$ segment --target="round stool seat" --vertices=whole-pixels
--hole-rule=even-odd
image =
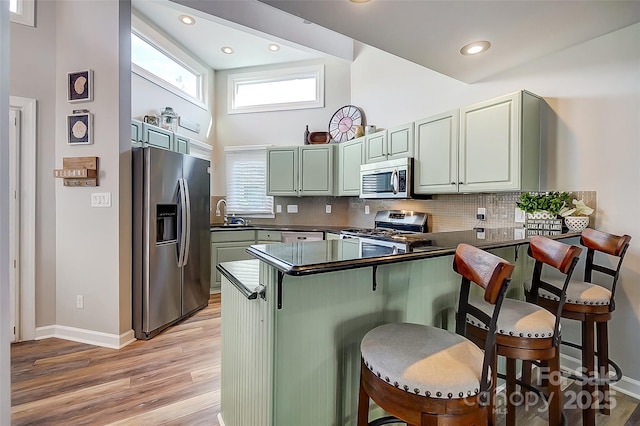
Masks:
[[[566,293],[566,303],[581,305],[609,305],[611,301],[612,292],[604,287],[592,283],[580,281],[570,281]],[[540,297],[551,300],[558,301],[558,297],[547,291],[541,289],[539,293]],[[558,279],[545,279],[546,282],[561,289],[565,281]],[[531,281],[526,279],[524,286],[527,292],[531,290]]]
[[[554,315],[544,308],[530,303],[512,299],[504,299],[497,322],[497,326],[496,331],[500,334],[509,336],[533,338],[548,338],[553,337],[556,319]],[[481,298],[474,298],[471,303],[484,312],[490,315],[493,311],[493,305],[486,302]],[[467,322],[474,326],[487,330],[488,326],[471,315],[467,315]]]
[[[404,391],[432,398],[440,398],[444,399],[461,398],[477,395],[479,391],[482,372],[484,353],[476,345],[460,335],[441,329],[417,324],[401,323],[381,325],[367,333],[361,343],[362,358],[367,368],[384,381]]]

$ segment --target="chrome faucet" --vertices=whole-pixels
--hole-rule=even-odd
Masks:
[[[224,209],[223,224],[228,226],[227,207],[226,200],[223,198],[217,201],[215,213],[217,217],[221,215],[221,211],[220,209],[222,204],[224,204]]]

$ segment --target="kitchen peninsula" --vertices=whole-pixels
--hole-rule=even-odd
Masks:
[[[257,425],[300,426],[355,425],[360,365],[360,340],[369,330],[382,323],[411,322],[434,325],[452,330],[460,277],[452,270],[453,255],[458,244],[464,242],[486,249],[516,264],[509,297],[522,297],[522,279],[530,275],[533,263],[526,253],[527,239],[522,228],[499,228],[482,232],[468,231],[422,234],[415,237],[423,242],[405,253],[381,255],[363,254],[357,239],[333,240],[251,246],[247,251],[258,259],[219,264],[218,268],[222,275],[222,376],[221,415],[226,426]],[[571,232],[550,238],[571,238],[579,235]]]

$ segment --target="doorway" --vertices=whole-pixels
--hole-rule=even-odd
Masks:
[[[9,102],[10,156],[10,184],[11,188],[10,207],[10,253],[11,257],[10,286],[11,320],[13,332],[12,341],[35,340],[35,253],[36,181],[36,119],[37,103],[35,99],[10,96]]]

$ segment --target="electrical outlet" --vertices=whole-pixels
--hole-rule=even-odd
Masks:
[[[82,295],[77,295],[76,298],[76,307],[79,309],[83,309],[84,307],[84,299]]]
[[[370,209],[368,205],[365,205],[364,208],[364,214],[366,215],[370,214]]]
[[[332,206],[330,205],[326,205],[325,208],[325,213],[330,214],[332,210]]]
[[[477,208],[477,213],[476,218],[479,220],[484,221],[486,218],[486,208]]]
[[[287,213],[298,213],[298,205],[287,205]]]
[[[282,213],[282,205],[276,205],[276,213]]]

